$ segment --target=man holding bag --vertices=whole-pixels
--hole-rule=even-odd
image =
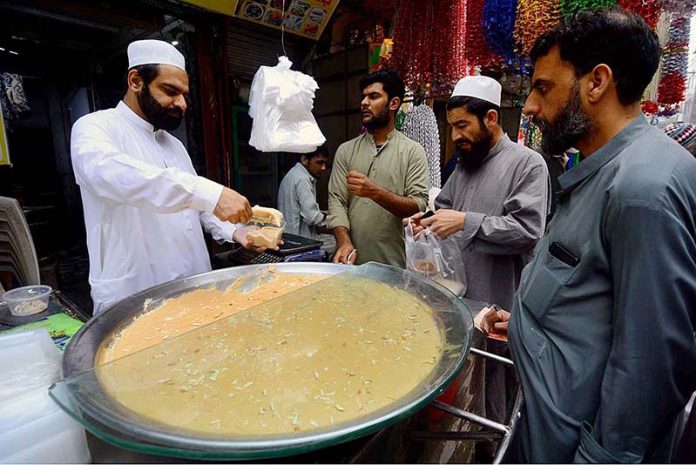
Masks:
[[[434,202],[438,209],[432,217],[421,219],[422,214],[413,215],[412,220],[421,228],[428,228],[440,238],[452,238],[458,243],[462,254],[461,266],[466,284],[465,298],[506,306],[512,303],[524,267],[544,232],[549,203],[549,176],[545,161],[541,155],[522,145],[512,142],[502,129],[500,115],[501,85],[491,78],[482,76],[468,76],[458,82],[447,104],[447,116],[457,148],[458,165]],[[503,366],[486,365],[487,394],[486,399],[487,417],[504,423],[508,392],[513,381]],[[507,344],[490,341],[488,350],[503,355],[507,354]]]
[[[438,209],[432,217],[421,219],[422,212],[411,217],[416,225],[416,231],[427,227],[440,238],[452,237],[459,243],[463,257],[462,265],[467,283],[465,297],[502,306],[510,305],[518,285],[522,269],[528,260],[531,252],[543,234],[549,201],[549,176],[543,156],[524,146],[513,142],[502,130],[500,116],[501,85],[492,78],[481,76],[468,76],[458,82],[447,104],[447,117],[457,149],[458,165],[434,202]]]

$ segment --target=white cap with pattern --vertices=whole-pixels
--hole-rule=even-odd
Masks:
[[[484,76],[467,76],[458,81],[450,97],[450,98],[459,96],[476,98],[490,102],[500,107],[501,100],[502,86],[494,79]]]
[[[152,64],[165,64],[177,67],[185,71],[185,58],[174,46],[167,42],[159,40],[138,40],[129,44],[127,52],[129,63],[128,68],[130,69],[136,66]]]

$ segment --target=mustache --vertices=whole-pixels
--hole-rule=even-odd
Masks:
[[[455,145],[456,150],[460,151],[463,150],[463,145],[465,144],[469,144],[467,145],[472,146],[473,144],[473,142],[467,140],[464,140],[457,142]]]
[[[532,124],[533,124],[538,127],[541,131],[545,131],[548,128],[549,124],[547,121],[542,119],[538,117],[532,117],[531,120]]]

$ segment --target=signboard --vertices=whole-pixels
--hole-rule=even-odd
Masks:
[[[233,15],[238,2],[238,0],[186,0],[187,2],[195,5],[212,11],[230,16]]]
[[[320,37],[340,0],[285,0],[285,11],[283,11],[283,0],[240,0],[236,8],[234,16],[262,25],[280,29],[283,23],[285,31],[304,37],[316,40]]]
[[[5,165],[10,165],[9,150],[8,146],[6,130],[4,120],[2,105],[0,105],[0,166]]]

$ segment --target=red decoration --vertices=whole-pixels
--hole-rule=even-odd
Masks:
[[[432,29],[434,22],[434,2],[421,2],[417,0],[402,0],[399,5],[398,13],[395,19],[393,38],[394,42],[392,57],[393,65],[399,72],[406,85],[412,89],[418,87],[419,83],[430,82],[432,65]]]
[[[467,59],[469,66],[480,66],[482,67],[493,66],[502,62],[501,58],[494,54],[488,47],[485,42],[485,33],[483,25],[483,18],[484,0],[468,0],[466,7],[466,39]]]
[[[685,79],[681,74],[672,73],[674,74],[665,75],[660,81],[658,88],[659,103],[666,105],[684,102],[686,87]]]
[[[652,115],[657,113],[659,109],[658,105],[656,102],[650,101],[645,101],[642,105],[642,111],[647,114]]]
[[[655,29],[658,22],[662,5],[662,0],[619,0],[619,5],[629,11],[636,13],[644,19],[651,29]]]
[[[448,94],[456,81],[465,75],[467,67],[465,52],[465,0],[435,0],[424,2],[417,0],[401,0],[395,21],[393,34],[394,44],[391,65],[399,71],[406,85],[412,89],[432,83],[433,92],[437,94]]]
[[[457,81],[467,74],[466,47],[465,37],[466,25],[465,17],[466,13],[466,0],[437,0],[438,6],[436,21],[432,31],[435,37],[433,49],[433,80],[432,91],[434,95],[449,95]]]

